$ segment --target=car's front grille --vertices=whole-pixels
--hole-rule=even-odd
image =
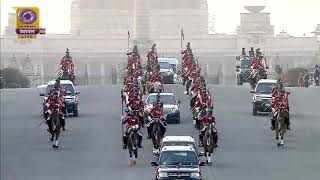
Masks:
[[[169,175],[167,176],[172,177],[190,177],[190,173],[186,172],[171,172],[167,174]]]

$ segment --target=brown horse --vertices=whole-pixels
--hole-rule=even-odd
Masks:
[[[129,162],[130,167],[131,165],[135,165],[136,164],[136,160],[138,157],[138,149],[139,137],[138,132],[139,128],[135,126],[131,128],[128,138],[128,148],[130,161]],[[134,158],[133,156],[134,154]]]
[[[58,147],[58,141],[61,129],[61,124],[59,116],[60,116],[59,113],[60,113],[58,108],[54,108],[53,112],[51,116],[51,120],[50,125],[51,123],[51,127],[50,134],[51,132],[51,137],[50,139],[53,144],[52,145],[53,148],[57,149]]]
[[[154,148],[155,150],[156,148],[156,150],[160,148],[160,143],[162,138],[161,125],[160,123],[161,119],[157,118],[155,118],[154,121],[153,125],[152,130],[151,136]]]
[[[277,112],[277,116],[275,122],[275,128],[276,136],[277,146],[282,147],[284,146],[284,141],[283,139],[287,129],[286,118],[288,118],[288,113],[286,108],[284,107],[280,107]]]
[[[203,145],[206,158],[207,158],[206,162],[209,164],[211,164],[211,154],[212,154],[214,149],[216,146],[214,137],[216,132],[214,130],[214,124],[211,122],[209,122],[204,133],[203,141]]]

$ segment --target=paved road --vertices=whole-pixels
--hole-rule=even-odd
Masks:
[[[153,168],[149,165],[152,158],[152,150],[150,141],[144,141],[144,148],[139,154],[138,164],[134,167],[129,167],[127,151],[121,150],[120,131],[120,123],[119,119],[121,108],[119,101],[120,92],[118,86],[109,86],[101,87],[92,86],[88,87],[80,87],[80,117],[67,119],[67,131],[62,134],[59,150],[53,150],[50,145],[49,138],[44,126],[37,127],[41,120],[39,116],[41,101],[37,89],[1,90],[1,180],[54,180],[58,179],[67,180],[75,179],[80,180],[86,180],[93,179],[98,180],[107,179],[113,180],[117,179],[126,180],[148,180],[153,179]],[[320,89],[291,89],[292,130],[288,135],[284,149],[276,148],[274,137],[268,126],[264,126],[266,120],[266,116],[253,117],[251,111],[251,101],[248,86],[237,87],[233,86],[212,86],[215,102],[215,113],[220,134],[220,146],[216,152],[213,167],[203,167],[204,179],[239,180],[268,180],[272,179],[291,180],[317,179],[320,175],[320,110]],[[188,113],[188,106],[187,97],[183,95],[182,90],[178,85],[165,88],[175,93],[178,99],[182,101],[182,121],[180,125],[168,125],[168,135],[192,135],[197,138],[197,132],[193,129],[191,120],[185,119]]]

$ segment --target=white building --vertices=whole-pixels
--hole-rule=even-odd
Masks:
[[[9,14],[9,25],[6,29],[5,35],[1,40],[1,59],[4,66],[9,65],[13,53],[17,59],[24,59],[28,53],[33,65],[40,67],[42,79],[50,79],[54,77],[60,58],[64,55],[66,47],[70,49],[77,68],[76,73],[80,80],[88,74],[90,84],[102,84],[111,83],[111,72],[113,67],[122,67],[126,60],[128,29],[131,35],[130,46],[138,44],[139,49],[143,54],[150,48],[152,43],[156,43],[159,55],[179,57],[181,48],[180,35],[182,28],[185,36],[184,47],[187,42],[191,42],[191,46],[196,57],[200,55],[200,62],[207,70],[209,76],[216,76],[220,73],[220,84],[235,84],[235,57],[241,53],[241,48],[260,47],[272,66],[277,54],[283,67],[292,67],[306,60],[311,60],[314,54],[319,49],[319,42],[316,37],[294,37],[281,35],[275,36],[273,27],[270,23],[270,13],[261,12],[264,6],[250,6],[244,8],[249,12],[241,14],[240,25],[237,29],[237,35],[208,34],[208,8],[206,0],[92,0],[88,1],[74,0],[72,4],[71,19],[71,31],[69,35],[43,35],[37,39],[16,39],[15,30],[15,13]]]

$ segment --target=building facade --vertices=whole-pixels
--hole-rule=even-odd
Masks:
[[[15,13],[9,14],[9,25],[6,29],[5,34],[1,39],[1,61],[3,67],[10,66],[10,60],[14,54],[16,59],[25,59],[28,54],[35,71],[39,71],[42,80],[36,82],[42,83],[55,77],[60,59],[64,54],[66,48],[70,48],[76,67],[76,75],[79,79],[80,84],[87,82],[91,84],[108,84],[112,82],[111,77],[115,71],[120,75],[127,58],[125,54],[128,50],[128,29],[131,37],[129,44],[130,48],[137,43],[143,59],[152,43],[156,43],[158,52],[161,56],[180,57],[181,45],[180,37],[182,28],[185,36],[184,47],[186,42],[190,42],[196,57],[199,56],[201,64],[209,77],[219,77],[219,84],[235,84],[235,57],[241,53],[241,48],[260,47],[268,59],[271,67],[275,64],[275,60],[286,68],[298,66],[308,63],[319,49],[318,31],[315,31],[315,37],[294,37],[286,35],[275,36],[273,27],[270,23],[270,14],[263,12],[264,6],[249,6],[244,8],[249,12],[241,14],[240,25],[237,29],[237,35],[215,34],[208,34],[208,8],[206,0],[96,0],[86,1],[74,0],[71,6],[71,29],[69,35],[43,35],[37,39],[17,39],[15,34]],[[87,81],[83,80],[87,76]]]

